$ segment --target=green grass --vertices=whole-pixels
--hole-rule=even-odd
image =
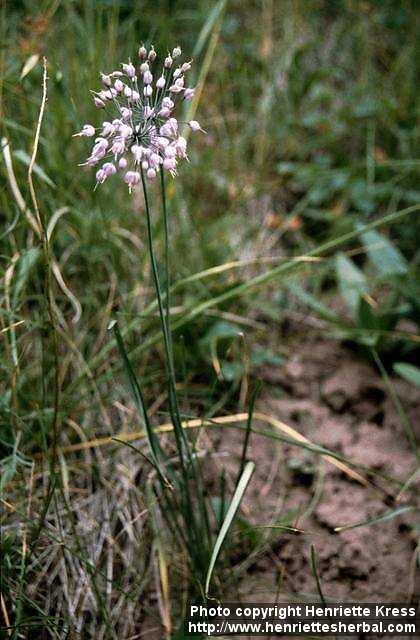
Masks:
[[[5,502],[1,587],[14,637],[71,637],[83,625],[84,637],[131,637],[144,617],[161,632],[163,620],[172,619],[173,634],[189,599],[205,592],[206,575],[216,593],[223,593],[223,578],[234,545],[228,535],[216,564],[209,567],[212,550],[236,486],[217,477],[211,488],[200,462],[184,471],[183,496],[163,490],[164,482],[177,483],[182,467],[169,472],[164,463],[177,455],[172,435],[154,436],[153,426],[168,420],[165,355],[147,246],[148,222],[156,245],[156,274],[162,284],[162,311],[170,294],[174,370],[169,376],[179,398],[179,415],[174,418],[182,449],[180,419],[236,413],[238,406],[251,403],[244,384],[262,365],[279,364],[284,355],[274,339],[295,312],[307,311],[325,322],[325,334],[350,343],[387,378],[395,363],[412,366],[418,357],[419,278],[419,176],[416,74],[416,6],[410,2],[281,2],[262,0],[127,2],[51,0],[36,4],[22,1],[4,4],[1,10],[1,49],[2,145],[0,207],[5,214],[0,248],[2,278],[0,390],[2,492]],[[150,189],[151,219],[146,216],[140,196],[131,198],[115,179],[95,191],[93,171],[76,166],[87,156],[87,144],[72,135],[85,123],[99,121],[88,92],[98,86],[98,72],[110,70],[133,54],[142,40],[163,52],[178,43],[194,60],[195,80],[201,83],[202,95],[193,108],[208,135],[190,140],[190,163],[181,167],[179,178],[166,184],[171,255],[169,292],[165,256],[165,219],[159,211],[159,185]],[[48,95],[32,177],[46,237],[39,238],[29,223],[25,205],[36,215],[27,176],[42,97],[42,61],[44,54],[48,61]],[[118,443],[67,455],[53,449],[146,427],[150,446],[143,440],[137,447],[143,455]],[[207,453],[204,427],[187,438],[194,461]],[[189,517],[197,504],[209,511],[195,514],[197,529],[188,533],[188,489],[194,491]],[[40,60],[21,78],[25,64],[36,53]],[[412,431],[399,398],[395,396],[410,439]],[[118,321],[120,350],[108,324]],[[151,593],[159,593],[160,614],[150,601]],[[156,473],[165,480],[156,492]],[[164,578],[170,564],[170,585]]]

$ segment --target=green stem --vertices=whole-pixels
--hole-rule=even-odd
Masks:
[[[165,260],[165,296],[166,318],[166,322],[168,334],[170,351],[173,359],[173,355],[172,336],[170,320],[170,281],[169,242],[169,226],[166,203],[166,196],[164,176],[164,172],[160,170],[160,172],[162,203],[164,223]]]
[[[165,364],[167,372],[168,381],[169,399],[171,414],[174,424],[174,430],[182,468],[185,470],[184,450],[190,452],[186,444],[186,437],[182,427],[176,392],[174,367],[173,362],[173,356],[171,347],[170,330],[167,324],[166,314],[164,310],[159,276],[153,244],[151,217],[146,184],[143,169],[141,169],[141,177],[145,202],[148,237],[148,245],[151,261],[153,277],[158,304],[159,313],[164,342],[165,356]]]
[[[174,434],[177,447],[183,482],[178,485],[181,495],[181,499],[186,512],[184,516],[187,529],[191,537],[191,553],[197,562],[195,555],[195,550],[200,548],[203,540],[194,512],[194,507],[191,495],[188,468],[194,473],[195,466],[189,445],[181,421],[176,390],[171,337],[170,336],[170,327],[167,322],[168,304],[166,306],[166,314],[163,305],[162,294],[153,243],[151,216],[146,184],[143,169],[141,169],[141,177],[145,202],[147,226],[148,244],[157,299],[165,350],[165,365],[168,381],[169,408],[172,422],[174,426]],[[189,463],[187,468],[185,457],[187,457]],[[167,230],[167,221],[165,228]],[[198,553],[198,561],[200,556]]]
[[[169,249],[169,220],[166,203],[166,196],[164,172],[160,171],[160,177],[162,204],[164,224],[165,264],[165,296],[166,318],[167,329],[169,345],[172,359],[172,367],[173,365],[173,351],[171,327],[170,316],[170,262],[169,258],[170,254]],[[195,480],[195,489],[197,493],[197,497],[203,520],[207,537],[208,543],[212,543],[210,521],[205,498],[202,478],[199,465],[196,466],[192,456],[189,459]],[[186,433],[181,425],[183,435]],[[177,403],[176,389],[175,391],[175,398]],[[188,450],[190,450],[187,442]]]

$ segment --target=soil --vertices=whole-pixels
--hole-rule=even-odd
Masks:
[[[415,506],[415,482],[400,496],[401,487],[416,468],[416,461],[397,412],[381,377],[370,365],[349,349],[334,343],[309,338],[295,349],[285,366],[260,370],[260,376],[265,382],[264,391],[256,410],[275,417],[294,428],[313,442],[336,452],[359,465],[358,470],[369,482],[363,485],[320,457],[298,447],[252,434],[248,457],[256,462],[256,469],[243,502],[243,516],[255,525],[270,525],[281,523],[299,528],[304,533],[289,533],[280,529],[260,528],[261,536],[266,536],[266,545],[259,552],[247,554],[246,530],[237,539],[238,554],[231,567],[235,575],[242,568],[240,591],[229,595],[250,602],[320,601],[311,565],[311,544],[316,552],[318,573],[323,593],[327,600],[345,602],[417,602],[420,595],[420,583],[416,568],[416,511],[407,511],[388,520],[337,532],[336,527],[363,522],[408,505]],[[420,399],[415,388],[393,377],[392,382],[414,427],[420,423]],[[218,444],[219,451],[228,452],[232,470],[238,464],[244,432],[224,429]],[[256,422],[254,426],[267,429],[267,425]]]

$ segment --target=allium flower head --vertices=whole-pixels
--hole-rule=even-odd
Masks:
[[[137,65],[130,61],[122,65],[122,70],[100,74],[103,87],[100,91],[92,93],[95,106],[106,111],[107,117],[97,129],[87,123],[76,136],[91,137],[96,136],[90,155],[82,165],[95,166],[102,163],[96,170],[96,178],[97,184],[103,183],[110,175],[120,172],[130,191],[140,182],[142,174],[150,180],[154,180],[158,172],[165,170],[175,177],[179,159],[187,159],[187,140],[179,134],[179,122],[175,116],[176,104],[180,100],[190,100],[194,94],[194,88],[185,87],[185,75],[191,67],[191,60],[172,70],[173,58],[179,58],[182,54],[180,47],[173,48],[172,55],[167,55],[157,70],[157,55],[153,47],[148,51],[143,45],[139,49],[139,60]],[[196,120],[187,123],[192,131],[204,131]]]

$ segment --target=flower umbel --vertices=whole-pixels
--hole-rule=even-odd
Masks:
[[[100,73],[103,89],[92,93],[95,106],[111,114],[98,130],[88,123],[75,136],[92,137],[96,134],[91,154],[82,165],[95,166],[103,162],[97,170],[96,175],[97,184],[102,183],[111,175],[120,172],[130,191],[140,182],[142,170],[149,180],[154,180],[159,171],[165,170],[175,177],[179,159],[187,159],[187,140],[179,134],[179,123],[174,114],[177,102],[181,100],[191,100],[194,95],[194,89],[185,86],[185,76],[191,66],[191,62],[185,62],[174,69],[174,60],[181,56],[181,49],[177,47],[165,57],[159,75],[154,73],[157,55],[153,47],[149,51],[142,45],[139,49],[139,62],[137,67],[130,61],[121,65],[123,69],[108,74]],[[193,132],[203,130],[197,121],[193,120],[187,124]]]

